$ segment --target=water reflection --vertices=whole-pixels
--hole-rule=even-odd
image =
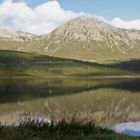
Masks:
[[[107,79],[103,80],[103,79],[98,80],[86,79],[14,79],[10,78],[12,79],[0,79],[0,104],[5,103],[21,101],[32,100],[40,98],[55,97],[53,96],[64,95],[81,93],[94,90],[95,91],[99,89],[105,89],[107,88],[125,90],[133,92],[131,93],[140,92],[140,79]]]

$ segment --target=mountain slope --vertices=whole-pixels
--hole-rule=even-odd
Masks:
[[[26,52],[34,52],[40,54],[58,57],[62,58],[66,58],[78,60],[95,62],[100,63],[114,63],[124,61],[128,61],[134,59],[140,59],[140,31],[136,30],[131,30],[121,29],[114,27],[105,21],[93,16],[84,16],[77,18],[70,21],[64,25],[58,28],[52,32],[46,35],[39,37],[31,34],[9,30],[0,30],[0,50],[12,50]]]
[[[28,41],[33,39],[37,37],[38,36],[28,33],[21,32],[9,29],[0,29],[0,50],[9,50],[22,51],[24,48],[26,44],[27,41],[28,43]]]
[[[140,54],[140,31],[134,30],[129,30],[116,28],[112,26],[104,21],[92,16],[83,16],[70,21],[61,27],[58,28],[54,31],[47,35],[43,36],[40,38],[36,40],[30,42],[24,50],[27,51],[31,51],[38,52],[42,54],[46,54],[51,56],[55,56],[59,57],[76,59],[80,60],[103,62],[107,62],[107,63],[116,61],[127,60],[133,58],[139,58]]]

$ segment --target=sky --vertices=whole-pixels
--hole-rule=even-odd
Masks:
[[[0,28],[5,28],[23,31],[28,32],[39,35],[46,34],[52,31],[56,28],[62,25],[72,19],[83,15],[89,14],[98,16],[102,16],[106,21],[114,26],[121,28],[132,29],[136,29],[140,30],[140,7],[139,9],[140,4],[140,0],[87,0],[89,1],[83,0],[59,0],[57,1],[51,0],[0,0]]]
[[[115,18],[115,17],[119,17],[125,20],[129,20],[140,19],[140,0],[59,0],[60,4],[64,9],[68,9],[77,12],[84,11],[84,12],[93,14],[101,16],[104,16],[106,19],[111,20]],[[29,0],[28,3],[29,5],[33,7],[44,2],[49,1],[47,0]]]

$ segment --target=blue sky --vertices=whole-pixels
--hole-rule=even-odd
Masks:
[[[111,20],[116,17],[119,17],[125,20],[129,20],[140,19],[140,0],[59,0],[61,7],[62,7],[67,10],[68,8],[68,10],[77,11],[75,12],[81,11],[94,14],[97,15],[104,16],[106,19]],[[26,0],[30,6],[34,7],[44,2],[46,2],[49,0]],[[16,0],[14,1],[18,1],[20,0]],[[1,1],[3,0],[0,0]]]

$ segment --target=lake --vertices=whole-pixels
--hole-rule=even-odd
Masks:
[[[69,119],[74,116],[85,121],[93,121],[101,126],[105,126],[110,128],[114,125],[118,123],[132,121],[140,121],[140,79],[138,78],[104,78],[87,78],[80,78],[50,78],[52,79],[42,78],[0,78],[0,122],[9,122],[16,121],[23,117],[30,112],[31,116],[40,116],[56,120],[64,118]]]

